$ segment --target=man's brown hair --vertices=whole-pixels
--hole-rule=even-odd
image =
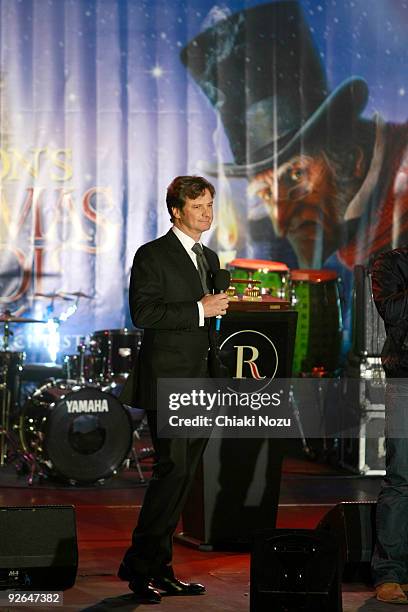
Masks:
[[[170,215],[171,221],[175,221],[171,210],[175,208],[182,210],[185,204],[187,198],[194,200],[204,193],[207,188],[213,198],[216,190],[213,185],[203,177],[197,176],[177,176],[168,187],[167,192],[166,200],[168,211]]]

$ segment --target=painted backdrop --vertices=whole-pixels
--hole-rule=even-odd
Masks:
[[[164,201],[166,185],[178,174],[201,173],[215,182],[217,221],[205,241],[218,251],[223,264],[238,256],[282,261],[293,268],[335,268],[343,276],[347,331],[352,272],[355,263],[367,263],[377,252],[408,242],[408,163],[406,159],[408,91],[407,57],[408,7],[406,0],[377,0],[368,6],[366,0],[285,2],[185,0],[0,0],[0,308],[25,317],[60,319],[61,353],[73,353],[79,336],[101,329],[119,328],[128,324],[127,287],[133,255],[139,245],[167,231],[169,220]],[[32,360],[48,360],[41,346],[47,344],[47,325],[14,325],[14,348],[24,348]]]

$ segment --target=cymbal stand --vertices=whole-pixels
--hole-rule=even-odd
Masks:
[[[7,454],[7,442],[9,427],[11,397],[11,393],[7,386],[9,366],[8,368],[7,358],[0,370],[0,387],[1,409],[0,432],[0,466],[3,467],[5,463]],[[9,346],[9,337],[14,334],[9,327],[9,322],[4,320],[3,341],[3,351],[7,351]],[[10,311],[6,310],[5,314],[9,315]]]
[[[319,382],[317,392],[317,404],[319,409],[320,417],[320,426],[322,430],[323,450],[324,455],[326,456],[328,452],[328,448],[326,428],[325,407],[325,391],[322,384],[320,376],[318,378]]]
[[[317,405],[320,417],[319,429],[322,433],[322,438],[323,447],[322,452],[324,458],[327,458],[329,453],[327,430],[327,422],[325,409],[326,391],[326,387],[323,379],[329,377],[329,372],[322,366],[317,366],[312,368],[310,375],[313,378],[318,380],[317,393]]]
[[[4,321],[3,342],[3,351],[7,351],[9,346],[9,337],[13,335],[13,332],[10,330],[8,321]]]
[[[290,385],[289,394],[289,404],[292,410],[295,419],[297,424],[301,439],[304,454],[312,459],[316,458],[315,457],[315,453],[313,449],[309,446],[306,438],[304,432],[303,426],[301,421],[299,408],[298,403],[294,395],[293,386],[294,385]]]
[[[9,366],[6,359],[4,364],[0,369],[0,467],[4,467],[6,463],[16,462],[16,466],[19,470],[23,469],[29,473],[28,482],[31,486],[36,473],[40,476],[44,476],[42,470],[39,466],[34,454],[25,449],[20,448],[15,435],[10,429],[10,413],[12,394],[7,384],[9,376]]]
[[[113,376],[113,372],[112,365],[113,361],[112,357],[113,353],[113,343],[111,337],[108,337],[108,354],[106,368],[106,377],[109,381]]]
[[[7,443],[9,427],[10,406],[11,400],[11,394],[7,386],[8,374],[8,367],[7,363],[1,368],[0,375],[0,386],[1,408],[0,433],[0,465],[2,468],[5,464],[7,452]]]
[[[129,470],[131,465],[132,459],[139,476],[140,483],[145,484],[145,479],[142,470],[141,465],[138,454],[136,448],[136,442],[140,440],[140,436],[136,428],[133,432],[133,440],[131,452],[131,457],[128,457],[125,462],[125,468]]]
[[[80,342],[77,348],[79,355],[79,367],[78,378],[79,382],[83,384],[86,382],[85,375],[85,352],[86,350],[85,337],[81,337]]]

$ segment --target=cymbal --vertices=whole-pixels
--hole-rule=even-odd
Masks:
[[[18,278],[23,272],[28,273],[31,271],[29,270],[19,270],[14,272],[7,271],[9,272],[0,273],[0,278]],[[47,273],[45,272],[38,275],[41,278],[50,278],[61,277],[61,273]]]
[[[8,271],[6,272],[0,273],[0,278],[18,278],[21,274],[22,271],[20,270],[13,272]]]
[[[59,292],[59,295],[62,296],[71,296],[79,298],[82,297],[87,299],[91,299],[91,300],[95,299],[93,296],[89,295],[86,294],[81,291],[76,291],[78,292]]]
[[[23,317],[14,316],[10,314],[1,313],[3,314],[0,314],[0,324],[3,323],[46,323],[46,321]]]
[[[70,300],[75,299],[64,295],[61,293],[33,293],[34,297],[43,297],[49,299],[55,299],[57,298],[62,299],[67,301]]]

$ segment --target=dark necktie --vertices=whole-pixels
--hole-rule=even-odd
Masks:
[[[195,243],[191,250],[196,254],[197,262],[197,266],[204,294],[210,293],[208,285],[207,274],[209,270],[209,266],[204,254],[202,247],[199,243]]]

